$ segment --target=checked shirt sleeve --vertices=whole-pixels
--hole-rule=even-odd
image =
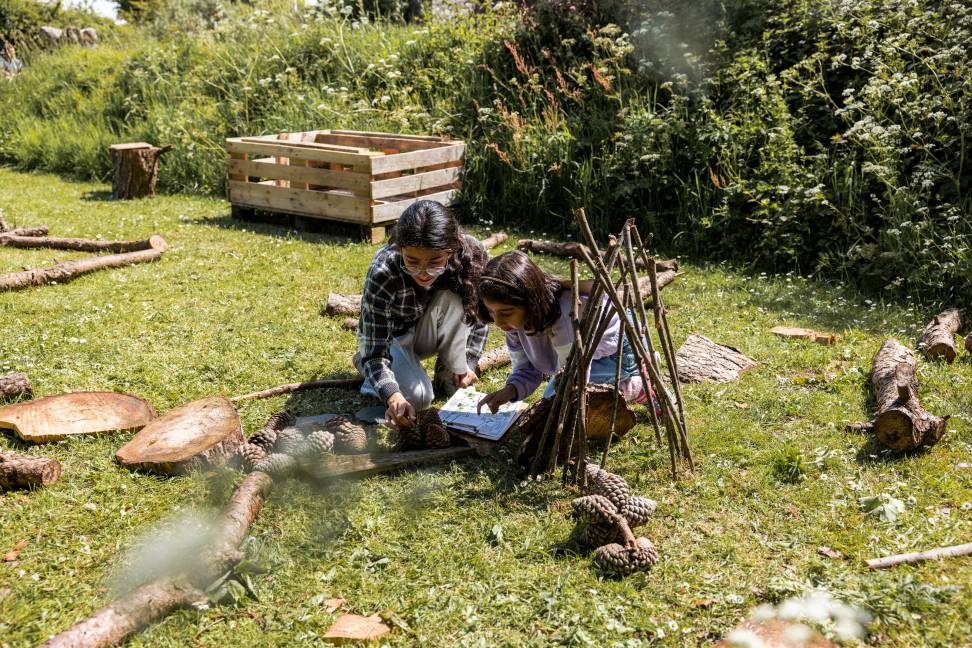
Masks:
[[[466,346],[466,350],[467,366],[469,370],[476,371],[479,359],[483,353],[488,333],[488,325],[478,322],[470,327],[470,331],[467,337]]]
[[[383,400],[387,400],[391,395],[400,390],[391,367],[390,345],[393,333],[392,311],[397,275],[389,266],[386,259],[377,259],[372,264],[366,277],[362,301],[359,334],[359,347],[361,362],[366,379],[370,382]]]

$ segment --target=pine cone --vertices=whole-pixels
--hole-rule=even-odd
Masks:
[[[655,512],[657,504],[654,500],[639,496],[630,496],[624,503],[619,512],[626,518],[631,528],[635,528],[646,523],[651,515]]]
[[[277,430],[268,427],[264,427],[252,435],[249,439],[249,443],[263,448],[265,452],[271,452],[277,439]]]
[[[588,463],[586,467],[587,485],[588,492],[606,497],[614,504],[616,508],[621,509],[630,495],[626,481],[621,477],[603,470],[596,464]]]
[[[417,426],[424,438],[425,443],[425,447],[434,448],[443,448],[451,446],[451,437],[442,421],[436,408],[429,408],[419,413],[418,418]]]
[[[264,428],[268,428],[277,431],[284,429],[284,428],[294,426],[297,421],[296,416],[287,410],[285,410],[273,414],[270,416],[264,426]]]
[[[403,427],[398,429],[397,438],[397,449],[401,451],[410,451],[424,448],[424,440],[421,432],[418,427]]]
[[[635,539],[635,547],[631,548],[614,543],[608,544],[598,548],[595,554],[594,561],[595,565],[606,572],[621,575],[625,575],[639,571],[647,571],[658,559],[657,551],[651,541],[646,538],[640,537]]]
[[[244,470],[247,472],[254,470],[255,466],[264,460],[267,455],[263,447],[252,443],[247,443],[239,447],[239,452]]]
[[[365,452],[367,448],[367,436],[364,428],[345,417],[339,416],[327,421],[325,428],[334,435],[334,451],[341,454],[353,454]]]
[[[599,547],[611,543],[616,542],[623,537],[616,525],[612,523],[588,523],[583,526],[579,541],[586,547]]]
[[[274,452],[285,454],[295,457],[299,456],[303,454],[304,436],[301,430],[296,427],[286,427],[277,432],[277,437],[274,446]]]
[[[613,503],[606,497],[599,495],[589,495],[573,499],[571,503],[574,516],[585,522],[594,523],[614,524],[614,517],[617,513],[617,509]]]
[[[317,430],[308,435],[306,440],[307,454],[318,457],[322,457],[332,452],[335,444],[335,438],[333,434],[325,430]]]
[[[286,454],[275,453],[269,455],[262,461],[255,466],[254,470],[265,472],[271,476],[275,480],[284,478],[290,475],[297,467],[297,460],[293,457]]]

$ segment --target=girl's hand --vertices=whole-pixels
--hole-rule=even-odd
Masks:
[[[464,374],[453,374],[453,384],[459,389],[464,388],[478,381],[478,375],[473,371],[471,370]]]
[[[501,406],[514,400],[517,396],[516,388],[511,385],[506,385],[505,387],[486,396],[477,404],[477,414],[480,414],[483,406],[487,406],[494,415]]]
[[[399,427],[410,427],[415,424],[416,416],[414,408],[404,397],[400,392],[395,392],[387,401],[388,406],[385,415],[386,420],[392,422]]]

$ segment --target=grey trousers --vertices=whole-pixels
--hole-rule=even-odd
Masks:
[[[466,357],[467,343],[470,327],[463,321],[463,309],[460,297],[452,291],[441,290],[436,292],[422,317],[408,333],[393,339],[390,349],[391,367],[402,394],[417,412],[428,408],[434,399],[433,384],[421,364],[421,360],[437,355],[445,370],[455,374],[464,375],[468,370]],[[361,388],[361,393],[376,397],[380,397],[367,378]],[[356,366],[360,360],[356,357]]]

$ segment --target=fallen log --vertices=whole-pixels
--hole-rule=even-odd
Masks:
[[[47,641],[42,646],[48,648],[97,648],[117,645],[127,638],[178,609],[203,604],[207,600],[203,590],[221,577],[244,558],[238,548],[261,510],[266,497],[273,485],[273,479],[264,472],[254,471],[245,477],[234,492],[215,525],[212,542],[191,564],[184,573],[150,582],[117,599],[91,616]]]
[[[153,235],[149,240],[148,249],[111,255],[90,257],[76,260],[61,262],[49,267],[0,275],[0,292],[20,290],[28,287],[54,283],[68,282],[79,276],[98,270],[154,261],[158,260],[167,249],[167,244],[161,236]]]
[[[504,345],[493,349],[483,354],[478,361],[476,369],[476,373],[480,376],[487,371],[496,368],[508,365],[511,361],[508,348]]]
[[[509,237],[507,233],[503,232],[496,232],[481,241],[484,249],[489,250],[505,242]]]
[[[58,481],[62,472],[60,463],[54,459],[32,456],[0,451],[0,490],[38,486],[46,487]]]
[[[929,560],[968,555],[972,555],[972,542],[959,545],[942,547],[929,550],[895,555],[874,559],[866,560],[866,564],[872,569],[883,569],[904,564],[912,564]]]
[[[924,354],[927,359],[932,361],[942,359],[949,363],[953,362],[956,356],[955,335],[962,327],[962,318],[960,309],[952,308],[936,315],[923,331],[918,340],[917,348]]]
[[[41,235],[32,236],[17,235],[21,230],[15,230],[7,233],[0,233],[0,246],[20,248],[43,248],[78,251],[95,252],[109,252],[118,253],[152,249],[151,240],[131,241],[105,241],[92,239],[49,237]]]
[[[342,329],[348,331],[357,331],[358,327],[359,319],[351,317],[346,319],[342,322],[341,327]]]
[[[22,372],[16,372],[11,374],[0,376],[0,399],[9,399],[24,396],[30,397],[32,393],[32,388],[27,374]]]
[[[917,362],[913,353],[892,337],[886,340],[874,358],[871,379],[876,412],[871,429],[877,441],[886,447],[899,452],[910,451],[922,447],[930,447],[939,441],[944,434],[948,417],[938,417],[924,410],[918,402],[916,373]]]
[[[341,315],[360,316],[362,295],[356,295],[333,293],[329,293],[325,307],[325,313],[332,316],[337,315]]]
[[[681,383],[715,382],[719,383],[737,380],[743,373],[759,365],[732,347],[718,344],[701,335],[691,334],[676,354],[676,363],[678,367],[678,376]]]

